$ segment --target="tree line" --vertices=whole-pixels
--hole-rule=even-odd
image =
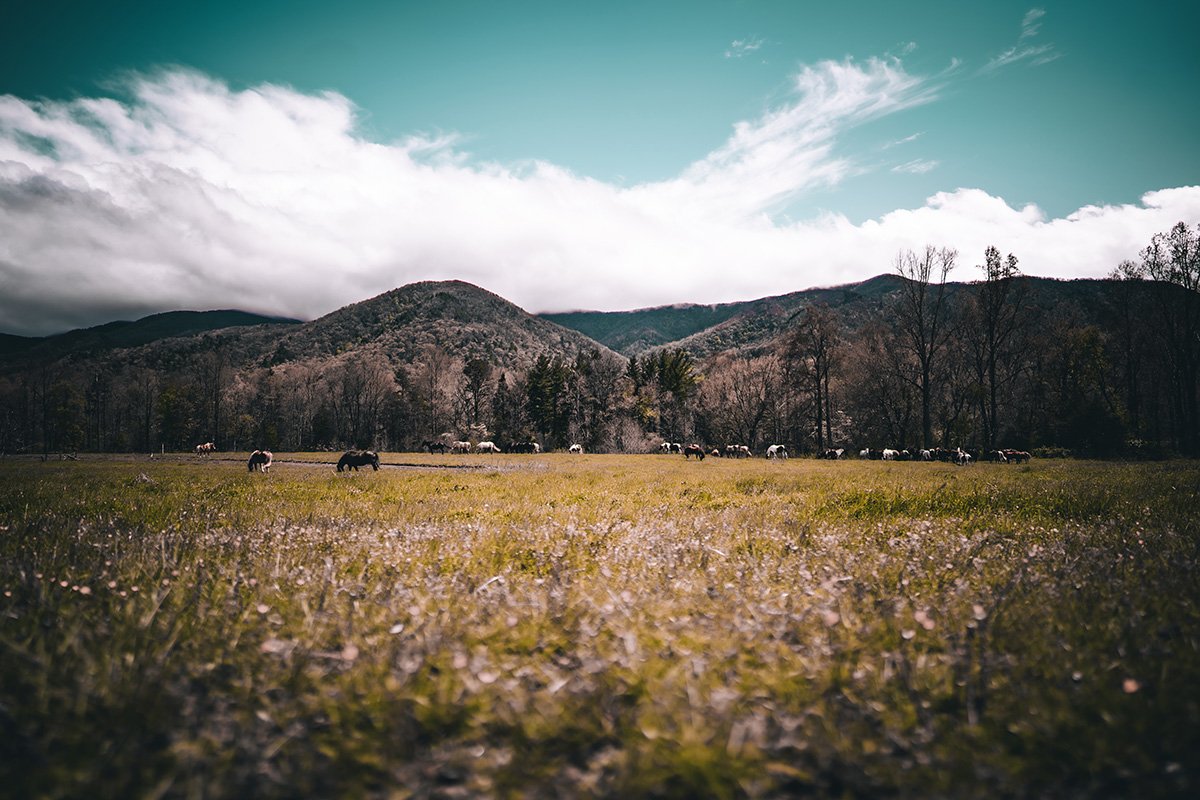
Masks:
[[[1039,303],[1035,284],[1020,273],[1018,257],[987,247],[973,282],[949,283],[960,254],[934,246],[898,253],[892,267],[903,280],[898,291],[863,320],[824,305],[808,305],[790,318],[783,335],[755,351],[723,353],[700,362],[681,349],[659,349],[628,360],[595,350],[574,356],[543,356],[522,372],[426,346],[412,363],[395,364],[379,349],[358,349],[333,358],[250,368],[233,365],[219,344],[201,345],[185,363],[165,365],[64,361],[0,378],[0,452],[183,450],[213,440],[221,450],[366,448],[409,451],[439,437],[505,443],[537,441],[550,450],[578,442],[591,452],[648,452],[665,441],[748,445],[758,453],[777,442],[800,454],[835,447],[1009,447],[1094,456],[1200,454],[1200,229],[1181,224],[1154,237],[1138,258],[1115,267],[1097,303]]]

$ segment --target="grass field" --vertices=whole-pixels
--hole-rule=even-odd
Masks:
[[[438,456],[384,454],[385,469],[337,475],[329,454],[279,455],[269,475],[248,474],[243,460],[94,458],[73,462],[0,461],[0,794],[16,797],[385,797],[1196,796],[1200,788],[1200,464],[1070,462],[972,466],[862,462],[685,461],[677,456]]]

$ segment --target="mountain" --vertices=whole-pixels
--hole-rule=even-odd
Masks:
[[[273,331],[258,331],[255,336],[263,339],[266,364],[326,357],[361,348],[385,353],[393,363],[409,363],[416,359],[425,347],[436,346],[466,360],[480,358],[509,369],[526,369],[541,356],[559,355],[569,359],[581,351],[601,350],[607,353],[610,349],[585,335],[531,314],[495,294],[465,282],[454,280],[413,283],[341,309],[275,336]]]
[[[103,362],[170,370],[182,368],[204,353],[220,352],[226,364],[237,367],[269,367],[296,361],[327,361],[351,352],[381,354],[395,365],[414,362],[426,347],[435,346],[466,361],[478,357],[504,369],[527,369],[541,356],[573,358],[580,352],[600,351],[615,356],[607,347],[577,332],[532,315],[493,293],[463,281],[417,282],[345,307],[310,322],[264,317],[239,311],[169,312],[133,322],[117,322],[40,339],[12,336],[0,337],[0,373],[69,359],[74,363]]]
[[[880,275],[862,282],[827,288],[817,288],[748,301],[711,305],[677,305],[621,312],[582,311],[546,314],[541,317],[584,333],[627,357],[660,347],[680,347],[700,359],[728,349],[751,350],[759,349],[784,330],[800,310],[814,303],[823,303],[833,308],[842,308],[852,316],[878,308],[884,299],[898,290],[903,279],[896,275]]]
[[[135,321],[116,321],[84,329],[79,329],[46,337],[25,337],[0,334],[0,357],[13,361],[44,362],[56,360],[70,355],[85,356],[116,349],[137,347],[165,339],[189,336],[229,328],[263,325],[296,325],[299,320],[265,316],[237,310],[214,310],[210,311],[173,311],[151,315]]]
[[[269,367],[295,361],[328,361],[352,352],[378,353],[396,365],[415,362],[426,347],[435,346],[461,359],[479,358],[504,369],[525,370],[543,355],[572,359],[576,354],[595,350],[632,356],[660,347],[684,349],[699,361],[727,350],[755,354],[772,348],[804,309],[817,302],[831,307],[849,333],[883,313],[884,306],[904,286],[904,277],[886,274],[856,283],[801,291],[749,301],[711,305],[676,305],[622,312],[582,311],[535,316],[483,288],[457,280],[413,283],[339,309],[310,322],[265,317],[240,311],[168,312],[133,322],[118,322],[44,338],[0,335],[0,373],[70,358],[78,363],[96,359],[168,370],[183,367],[199,354],[219,351],[227,364],[240,367]],[[1055,315],[1076,308],[1078,319],[1099,321],[1121,293],[1149,291],[1143,283],[1092,279],[1067,281],[1023,276],[1017,279],[1025,285],[1025,302]],[[951,296],[972,286],[966,283],[948,283]]]

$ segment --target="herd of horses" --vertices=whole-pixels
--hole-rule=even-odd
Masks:
[[[1029,452],[1010,448],[976,451],[936,447],[927,449],[863,448],[857,455],[863,460],[943,462],[964,466],[980,461],[999,463],[1027,463],[1032,457]],[[689,461],[693,456],[702,461],[707,456],[738,459],[754,457],[749,446],[732,444],[707,450],[699,444],[684,444],[664,441],[656,450],[666,454],[682,454]],[[505,452],[493,441],[483,441],[473,444],[468,441],[425,440],[420,449],[431,453],[500,453]],[[367,450],[349,450],[343,454],[336,464],[338,473],[368,466],[377,471],[381,466],[378,452]],[[247,462],[248,472],[268,472],[273,460],[271,451],[255,449]],[[508,453],[537,454],[543,451],[541,445],[533,441],[512,443],[508,447]],[[770,460],[785,460],[790,456],[785,445],[773,444],[766,449],[765,457]],[[816,459],[841,460],[847,455],[845,448],[829,448],[816,454]],[[196,456],[206,456],[216,452],[215,443],[208,442],[194,446]],[[581,444],[571,444],[567,451],[572,454],[581,454],[585,451]]]

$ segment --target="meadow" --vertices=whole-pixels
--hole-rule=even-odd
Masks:
[[[384,453],[382,470],[336,474],[331,454],[283,454],[267,474],[248,474],[243,459],[83,457],[77,462],[0,461],[0,794],[16,797],[1106,797],[1197,796],[1200,781],[1200,464],[1186,460],[1138,464],[1037,460],[1027,465],[685,460],[677,456],[438,456]]]

